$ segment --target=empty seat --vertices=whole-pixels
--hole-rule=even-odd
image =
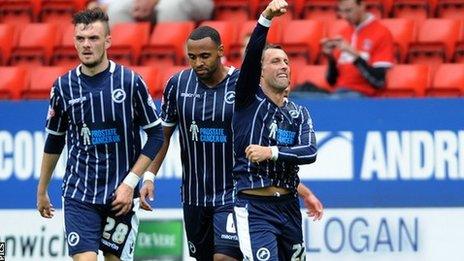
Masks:
[[[74,25],[71,24],[66,26],[63,30],[63,35],[59,44],[55,48],[54,53],[52,59],[52,64],[65,67],[70,68],[77,66],[80,62],[76,51],[74,45]]]
[[[136,64],[139,58],[141,51],[142,47],[148,43],[150,30],[150,23],[119,23],[114,25],[111,29],[111,33],[112,37],[111,46],[108,50],[109,57],[117,62],[125,65]]]
[[[439,0],[437,4],[437,17],[441,18],[458,19],[463,19],[464,17],[464,1],[460,0]]]
[[[0,24],[0,65],[6,65],[10,58],[11,53],[13,45],[14,45],[15,33],[14,27],[13,25],[5,24]]]
[[[390,12],[393,5],[393,0],[365,0],[366,10],[373,14],[377,17],[380,18],[384,17],[388,17]]]
[[[241,60],[242,53],[241,55],[242,50],[248,42],[250,36],[257,23],[256,19],[252,21],[247,21],[239,25],[238,36],[236,37],[236,41],[232,44],[231,48],[231,52],[230,61]],[[281,40],[282,29],[283,25],[281,20],[276,19],[273,23],[268,32],[267,38],[267,42],[275,44],[279,44]]]
[[[158,95],[159,97],[159,92],[160,88],[162,90],[163,88],[158,81],[159,72],[158,68],[150,66],[134,66],[130,68],[132,69],[141,76],[143,80],[147,86],[149,90],[152,95]]]
[[[0,79],[1,77],[0,86],[0,98],[3,99],[16,99],[14,100],[20,99],[22,89],[26,87],[28,78],[27,76],[27,72],[26,68],[22,67],[0,67]]]
[[[47,66],[39,66],[30,69],[29,71],[30,81],[29,88],[24,88],[22,92],[22,97],[28,99],[49,99],[50,95],[51,88],[56,79],[60,76],[66,73],[68,69],[64,67],[54,66],[49,67]]]
[[[174,66],[170,67],[160,68],[158,76],[158,82],[154,87],[153,89],[150,89],[150,92],[154,98],[161,98],[162,95],[168,81],[173,75],[179,72],[188,68],[189,67],[183,66]]]
[[[322,89],[326,90],[330,92],[332,89],[326,80],[327,65],[308,65],[299,69],[296,81],[296,84],[299,85],[306,83],[308,83],[313,84],[321,89]]]
[[[291,63],[314,63],[318,57],[320,46],[320,40],[323,38],[325,29],[322,21],[310,20],[292,20],[284,27],[282,35],[282,43],[285,50],[291,59]]]
[[[25,64],[26,65],[48,65],[50,62],[54,48],[59,39],[56,25],[50,24],[33,23],[31,24],[27,24],[21,31],[18,45],[13,50],[10,62],[13,65]]]
[[[252,10],[251,11],[249,0],[215,0],[214,13],[214,20],[222,20],[239,21],[239,22],[248,20],[251,17],[255,17],[250,15]]]
[[[297,19],[302,16],[301,15],[301,11],[302,12],[305,0],[287,0],[288,5],[287,14],[285,14],[286,17],[290,19]],[[262,11],[266,8],[270,1],[268,0],[258,0],[258,7],[256,17],[261,14]]]
[[[151,65],[162,66],[166,65],[171,66],[177,64],[182,64],[185,59],[185,53],[184,49],[188,36],[194,27],[193,22],[165,22],[163,23],[158,23],[154,29],[150,39],[148,45],[143,47],[141,56],[140,63],[144,65]]]
[[[410,43],[414,41],[416,33],[415,23],[413,20],[404,18],[392,18],[388,19],[382,19],[380,20],[383,25],[389,29],[393,37],[395,45],[395,55],[397,62],[405,62],[407,54],[409,50]]]
[[[41,7],[41,0],[2,0],[0,3],[0,22],[5,23],[9,23],[22,26],[22,25],[36,21]]]
[[[442,62],[451,61],[453,55],[455,50],[455,46],[460,32],[460,22],[456,20],[446,19],[426,19],[419,28],[418,33],[417,41],[412,44],[409,51],[408,59],[410,63],[423,63],[433,65],[433,66]]]
[[[221,37],[222,43],[224,47],[224,54],[228,57],[230,57],[232,44],[236,41],[237,30],[236,25],[236,24],[230,21],[206,21],[200,24],[203,26],[209,26],[217,30],[219,33]]]
[[[306,19],[321,20],[325,21],[329,20],[333,20],[337,19],[337,2],[339,1],[333,0],[308,0],[303,4],[302,17]]]
[[[72,17],[74,13],[85,8],[86,0],[42,0],[42,5],[40,13],[40,18],[42,22],[54,23],[63,24],[69,23],[72,21]]]
[[[398,18],[406,18],[414,20],[419,24],[423,22],[427,18],[429,13],[433,14],[432,7],[428,0],[395,0],[393,6],[392,13],[393,11],[393,17]]]
[[[431,86],[427,90],[427,96],[439,96],[443,97],[456,96],[460,96],[464,95],[464,64],[440,64],[437,68],[434,74],[433,79]]]
[[[382,96],[391,97],[420,97],[424,96],[426,87],[428,86],[429,80],[429,66],[422,64],[399,64],[394,66],[388,71],[387,76],[387,83],[386,88],[382,91]]]

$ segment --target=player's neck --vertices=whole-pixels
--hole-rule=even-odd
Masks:
[[[280,107],[284,106],[285,102],[285,95],[284,91],[277,90],[273,88],[268,87],[264,85],[261,86],[263,87],[261,87],[265,95],[274,103],[279,107]]]
[[[228,73],[229,69],[229,67],[227,67],[221,64],[213,75],[208,79],[201,79],[201,80],[207,87],[212,88],[216,87],[217,85],[225,79]]]
[[[93,67],[88,67],[83,64],[82,64],[81,68],[81,72],[86,75],[89,76],[93,76],[107,69],[109,65],[109,61],[107,57],[104,57],[101,63]]]

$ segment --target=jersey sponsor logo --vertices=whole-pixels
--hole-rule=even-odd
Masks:
[[[257,250],[259,251],[256,252],[256,256],[258,260],[262,261],[266,261],[270,259],[270,252],[267,248],[263,247]]]
[[[106,129],[92,130],[90,134],[89,135],[91,136],[92,144],[96,145],[99,144],[104,144],[115,143],[120,142],[120,136],[117,132],[117,128],[112,128],[110,129]]]
[[[90,140],[90,136],[92,135],[90,130],[85,123],[83,123],[80,134],[81,137],[82,135],[83,140],[83,144],[85,145],[89,145],[91,144]]]
[[[126,92],[122,89],[114,89],[112,93],[112,100],[117,103],[121,103],[125,100],[126,96]]]
[[[227,141],[227,136],[225,130],[221,128],[201,128],[199,129],[200,135],[200,141],[203,142],[222,143],[226,143]]]
[[[188,93],[184,92],[186,93],[181,93],[180,96],[186,98],[191,98],[195,97],[196,98],[200,98],[201,96],[200,94],[194,93]]]
[[[286,130],[282,129],[277,129],[276,138],[277,144],[280,145],[291,145],[295,143],[296,132]]]
[[[352,180],[354,177],[354,162],[353,139],[353,133],[348,131],[342,131],[338,132],[316,132],[316,137],[318,149],[318,157],[315,163],[307,165],[301,165],[299,175],[302,180]],[[337,164],[333,164],[333,159],[337,159]]]
[[[235,101],[235,91],[228,91],[227,93],[226,91],[225,98],[225,102],[228,104],[233,104]]]
[[[81,97],[74,99],[68,101],[68,104],[72,106],[72,105],[83,102],[87,100],[87,97],[83,96],[85,97]]]
[[[69,245],[71,246],[75,246],[79,243],[80,239],[80,238],[79,234],[75,232],[72,232],[68,234],[68,236],[67,240]]]

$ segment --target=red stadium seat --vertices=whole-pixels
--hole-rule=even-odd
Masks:
[[[164,23],[158,23],[154,29],[150,39],[148,45],[143,47],[141,56],[140,63],[144,65],[151,65],[160,67],[165,66],[171,66],[177,64],[182,64],[185,60],[185,44],[189,34],[193,30],[194,26],[193,22],[166,22]]]
[[[169,79],[175,74],[179,72],[188,68],[189,67],[183,66],[174,66],[170,67],[160,68],[158,76],[158,83],[153,87],[155,88],[150,89],[150,93],[151,93],[153,97],[157,99],[162,97],[163,92]]]
[[[114,25],[111,29],[111,35],[112,37],[111,46],[108,50],[108,54],[109,58],[115,61],[124,65],[136,64],[140,56],[142,47],[148,43],[150,30],[150,23],[119,23]]]
[[[416,32],[415,22],[413,20],[402,18],[391,18],[389,19],[380,19],[381,23],[389,29],[392,34],[394,40],[395,46],[395,55],[397,62],[405,62],[407,54],[409,51],[409,47],[411,43],[415,40]]]
[[[433,79],[431,86],[427,90],[427,96],[439,96],[443,97],[456,96],[460,96],[464,95],[464,64],[440,64],[434,74]]]
[[[36,21],[41,7],[41,0],[2,0],[0,3],[0,22],[13,24],[21,26]]]
[[[394,66],[388,71],[387,76],[387,82],[386,89],[383,91],[382,96],[391,97],[423,97],[425,93],[425,90],[428,85],[429,81],[429,66],[422,64],[399,64]]]
[[[306,82],[311,83],[317,86],[330,92],[332,89],[326,80],[327,65],[306,65],[299,70],[297,77],[296,84],[298,85],[302,84]]]
[[[63,66],[69,68],[77,66],[80,62],[76,50],[74,46],[74,25],[71,24],[66,26],[63,30],[63,35],[59,44],[55,48],[52,60],[53,65]]]
[[[251,11],[249,0],[215,0],[214,15],[214,20],[222,20],[237,21],[239,22],[249,20],[250,18],[254,18],[254,13],[251,17]]]
[[[15,43],[15,33],[14,26],[9,24],[0,24],[0,65],[6,65],[10,58],[11,53],[13,46]]]
[[[461,23],[461,28],[458,40],[456,44],[456,48],[453,61],[459,63],[464,63],[464,20],[462,20]]]
[[[439,0],[437,4],[437,17],[441,18],[456,19],[463,19],[464,17],[464,1],[460,0]]]
[[[26,68],[22,67],[0,67],[0,79],[1,77],[0,86],[0,99],[13,99],[15,100],[20,99],[21,92],[23,88],[26,88],[28,77]]]
[[[224,47],[224,52],[227,57],[230,57],[232,44],[237,41],[236,40],[237,30],[237,26],[235,23],[228,21],[206,21],[200,24],[203,26],[209,26],[216,29],[219,33]]]
[[[242,57],[241,56],[241,51],[243,47],[244,49],[247,42],[248,38],[251,34],[258,21],[254,20],[252,21],[247,21],[243,23],[239,26],[238,35],[235,42],[232,44],[230,61],[237,61],[235,60],[241,61]],[[275,44],[279,44],[281,40],[282,30],[283,25],[281,20],[276,19],[273,23],[268,32],[267,38],[267,42]]]
[[[54,48],[59,39],[58,34],[57,26],[53,24],[32,23],[25,26],[21,31],[18,45],[14,49],[10,60],[10,64],[15,65],[23,64],[28,65],[48,65],[50,62]]]
[[[393,17],[398,18],[406,18],[414,20],[419,24],[420,24],[427,18],[429,13],[431,14],[433,13],[431,3],[427,0],[395,0],[393,6]]]
[[[63,24],[71,23],[73,14],[78,11],[84,9],[87,1],[85,0],[42,0],[42,7],[40,13],[40,18],[42,22],[54,23]]]
[[[303,5],[302,16],[304,19],[321,20],[325,21],[329,20],[333,20],[337,19],[337,6],[338,0],[307,0]]]
[[[390,12],[393,5],[393,0],[365,0],[366,7],[367,8],[365,9],[374,15],[379,18],[386,17],[388,17]]]
[[[164,88],[159,86],[160,84],[158,81],[159,69],[155,67],[151,66],[134,66],[130,68],[132,69],[142,77],[149,90],[152,95],[157,94],[158,90]]]
[[[297,19],[301,17],[301,13],[303,9],[304,1],[306,0],[287,0],[288,6],[288,10],[286,15],[285,13],[285,17],[291,20],[292,19]],[[258,0],[258,7],[256,16],[257,18],[266,7],[269,3],[271,1],[267,0]]]
[[[435,66],[437,64],[444,62],[451,61],[455,50],[455,46],[460,32],[460,22],[456,20],[446,19],[426,19],[419,28],[418,33],[417,41],[412,44],[409,51],[408,60],[411,63],[423,63]]]
[[[320,48],[320,40],[323,38],[325,29],[322,21],[312,20],[292,20],[283,28],[282,43],[285,50],[291,59],[291,62],[295,64],[313,63],[317,60]]]
[[[40,66],[29,69],[30,80],[30,84],[28,88],[23,89],[22,93],[22,97],[28,99],[50,99],[50,92],[54,82],[58,77],[66,73],[68,69],[64,67],[60,67],[52,66],[54,67],[43,66]]]

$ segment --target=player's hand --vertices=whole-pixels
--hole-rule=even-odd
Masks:
[[[143,210],[151,211],[153,210],[151,206],[147,201],[147,197],[150,201],[153,201],[154,199],[154,182],[150,181],[151,180],[147,180],[145,181],[144,181],[141,189],[140,190],[140,197],[141,201],[140,204],[140,208],[145,209]]]
[[[130,211],[132,207],[134,189],[133,189],[125,183],[121,183],[118,187],[115,193],[113,202],[112,203],[112,211],[117,211],[116,216],[124,215]]]
[[[322,218],[323,214],[323,205],[315,195],[311,193],[311,194],[308,195],[304,197],[302,197],[303,202],[307,210],[307,212],[306,212],[309,217],[313,217],[313,221],[319,220]]]
[[[268,19],[272,19],[274,17],[280,16],[286,13],[287,12],[288,4],[285,0],[275,0],[271,1],[263,12],[263,16]]]
[[[37,198],[37,209],[42,217],[47,218],[51,218],[54,216],[54,212],[55,210],[50,202],[50,200],[47,192],[43,193],[38,193]]]
[[[270,147],[268,147],[257,145],[252,144],[247,147],[245,151],[247,159],[253,162],[257,163],[270,159],[272,156],[272,152]]]

